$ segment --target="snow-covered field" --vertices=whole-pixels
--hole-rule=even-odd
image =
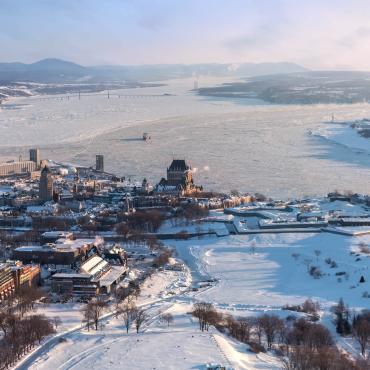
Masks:
[[[188,314],[195,301],[211,301],[218,310],[237,316],[253,316],[264,313],[273,313],[285,317],[290,311],[280,311],[284,304],[299,304],[309,297],[320,302],[322,319],[335,336],[330,309],[341,297],[351,308],[360,309],[370,307],[370,299],[364,297],[363,293],[370,290],[369,255],[361,254],[359,246],[360,242],[370,243],[370,236],[353,237],[324,232],[317,234],[303,233],[244,235],[232,235],[225,237],[204,237],[181,241],[171,241],[167,243],[176,248],[178,258],[189,267],[182,271],[164,271],[157,273],[145,282],[138,304],[146,309],[150,317],[140,334],[136,334],[133,327],[127,335],[122,321],[107,313],[101,330],[88,332],[84,329],[79,328],[80,317],[79,304],[53,305],[38,308],[50,317],[59,316],[62,320],[58,335],[66,341],[55,340],[50,344],[46,343],[39,351],[28,356],[17,368],[26,369],[202,369],[207,362],[218,363],[236,369],[281,369],[281,362],[271,354],[254,354],[248,351],[246,345],[237,342],[212,328],[208,333],[199,331],[197,322]],[[356,351],[352,340],[337,337],[339,347],[351,353]],[[174,317],[174,322],[168,327],[158,319],[162,312],[170,312]],[[307,264],[319,267],[322,273],[321,279],[314,279],[308,272]],[[196,291],[189,288],[212,278],[216,282]],[[334,268],[325,261],[329,258],[337,263]],[[359,283],[361,276],[365,277],[365,283]]]
[[[154,182],[159,180],[173,157],[186,158],[196,169],[195,180],[209,189],[226,190],[235,189],[262,193],[283,198],[325,193],[336,189],[370,193],[370,157],[366,151],[369,146],[354,130],[340,126],[341,131],[324,123],[333,112],[339,120],[348,121],[370,115],[370,105],[266,106],[241,105],[228,101],[199,98],[190,91],[194,80],[168,82],[169,86],[113,92],[109,101],[105,94],[77,99],[61,99],[20,98],[7,103],[0,111],[0,157],[8,158],[26,150],[29,146],[40,145],[44,157],[87,165],[93,165],[95,153],[105,154],[106,169],[133,178],[147,177]],[[277,369],[281,367],[273,355],[257,355],[247,352],[247,347],[215,331],[201,333],[189,313],[193,302],[202,300],[211,302],[221,311],[235,315],[246,316],[269,312],[280,313],[282,305],[302,303],[307,297],[320,301],[325,322],[332,329],[330,307],[342,297],[351,308],[369,308],[370,300],[364,293],[370,292],[369,256],[359,253],[359,242],[370,243],[370,235],[356,237],[323,232],[277,234],[210,236],[181,241],[173,240],[167,242],[176,249],[178,258],[185,262],[190,271],[163,271],[147,281],[138,303],[147,309],[150,317],[141,334],[135,335],[133,328],[127,336],[120,320],[107,313],[102,330],[89,332],[81,328],[80,304],[38,306],[38,312],[61,319],[58,336],[25,358],[17,369],[202,369],[207,362],[221,363],[235,369]],[[228,235],[224,224],[208,222],[200,225],[176,225],[164,224],[160,233],[216,229],[220,235]],[[168,328],[158,320],[159,312],[170,311],[176,321]],[[317,266],[323,275],[315,280],[308,272],[310,266]],[[206,280],[216,280],[212,285],[194,292],[189,287],[197,287]],[[153,139],[146,143],[139,140],[143,132],[149,132]],[[352,344],[340,339],[340,346],[351,352]],[[115,94],[137,95],[118,98]],[[326,263],[335,260],[336,268]],[[138,95],[158,94],[150,98]],[[361,276],[365,277],[365,283],[359,283]]]
[[[193,270],[200,270],[202,275],[218,279],[219,283],[211,289],[199,294],[199,298],[208,301],[213,302],[218,306],[227,310],[237,310],[239,314],[252,308],[260,307],[262,311],[288,304],[300,304],[308,297],[318,300],[326,307],[333,305],[341,297],[353,307],[366,307],[370,306],[370,299],[362,297],[363,293],[370,290],[370,282],[369,268],[370,256],[361,256],[357,262],[357,256],[351,252],[358,253],[358,244],[361,240],[370,243],[370,236],[354,237],[325,233],[316,234],[304,233],[302,234],[265,234],[245,236],[240,235],[221,238],[194,240],[177,242],[177,249],[179,256],[184,258]],[[319,279],[315,279],[308,274],[305,260],[309,260],[311,265],[320,267],[324,275]],[[325,261],[328,257],[337,262],[337,268],[331,268]],[[344,276],[338,281],[339,276],[334,274],[343,271],[348,272],[348,277]],[[359,281],[362,275],[369,277],[365,283],[360,285]],[[315,250],[320,251],[320,255],[316,258]],[[252,245],[256,246],[253,251]]]
[[[313,132],[313,135],[324,138],[329,141],[347,148],[353,151],[358,152],[363,152],[370,155],[370,139],[364,137],[359,134],[354,128],[350,127],[350,122],[347,123],[329,123],[318,128]]]
[[[147,325],[142,333],[137,334],[133,333],[126,334],[122,322],[113,318],[107,321],[102,332],[79,332],[69,336],[67,341],[58,345],[46,356],[33,364],[31,369],[48,369],[52,368],[61,369],[170,369],[184,368],[189,369],[206,361],[216,360],[218,363],[223,361],[222,356],[209,333],[204,334],[197,330],[197,324],[192,322],[191,317],[173,307],[167,310],[173,314],[176,323],[167,329],[167,325],[161,323],[155,318]],[[148,311],[153,315],[157,314],[159,308],[153,308]]]
[[[208,333],[199,331],[198,324],[190,314],[191,308],[191,303],[198,293],[185,293],[190,283],[188,272],[167,271],[161,272],[146,281],[139,298],[138,304],[146,309],[150,317],[139,334],[135,333],[133,327],[127,335],[122,321],[110,313],[106,314],[106,318],[102,322],[102,327],[98,331],[82,329],[67,330],[73,328],[76,320],[80,320],[79,306],[70,304],[42,308],[38,310],[53,318],[56,313],[62,320],[62,324],[59,328],[58,340],[47,342],[37,351],[30,354],[18,365],[17,369],[121,369],[203,369],[206,363],[218,363],[234,369],[278,369],[278,361],[271,356],[263,354],[257,355],[247,352],[245,346],[223,335],[212,328]],[[175,322],[168,326],[159,320],[159,315],[163,313],[172,313]],[[75,320],[70,319],[75,314]]]
[[[370,116],[370,104],[294,106],[254,105],[250,102],[204,98],[192,93],[193,79],[169,81],[167,86],[111,91],[110,100],[105,93],[62,100],[55,96],[19,98],[4,103],[0,111],[0,158],[18,158],[19,153],[27,156],[26,150],[31,146],[40,145],[42,157],[90,166],[94,164],[96,152],[105,155],[105,168],[121,175],[141,180],[144,176],[154,183],[159,181],[173,157],[186,158],[197,171],[195,180],[209,189],[229,191],[233,189],[263,193],[275,197],[322,195],[338,187],[364,193],[370,193],[370,174],[366,170],[370,165],[370,157],[366,154],[308,134],[317,128],[326,127],[332,113],[339,121],[350,121]],[[200,78],[199,83],[202,87],[225,82],[221,79]],[[152,138],[149,143],[141,140],[143,132],[148,132]],[[341,184],[337,180],[337,173],[341,173]]]
[[[126,334],[122,321],[112,318],[106,321],[102,331],[81,331],[65,336],[67,340],[56,345],[36,360],[29,368],[34,369],[117,369],[202,369],[207,362],[222,364],[235,369],[279,369],[279,362],[271,356],[263,354],[257,355],[246,352],[245,347],[238,343],[225,337],[212,328],[209,332],[199,332],[198,325],[186,311],[190,306],[183,303],[167,303],[159,307],[153,306],[147,310],[153,317],[146,325],[142,332],[138,334],[132,332]],[[160,322],[158,318],[158,312],[172,313],[175,322],[169,326]]]

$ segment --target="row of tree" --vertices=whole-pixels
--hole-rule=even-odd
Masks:
[[[336,326],[336,330],[339,334],[344,336],[348,335],[352,335],[359,345],[361,350],[361,354],[365,357],[366,352],[370,345],[370,310],[364,310],[360,313],[356,313],[355,311],[351,311],[348,305],[345,305],[343,299],[340,299],[337,305],[332,308],[336,318],[335,321]]]
[[[293,315],[284,320],[276,315],[265,314],[257,317],[242,317],[238,318],[218,312],[211,303],[203,302],[194,303],[192,314],[198,319],[200,331],[208,330],[211,325],[233,337],[239,341],[248,344],[251,350],[255,352],[266,351],[265,346],[269,350],[274,350],[281,358],[283,369],[288,370],[362,370],[369,369],[369,363],[362,359],[354,362],[339,352],[328,329],[324,326],[305,318],[298,319]]]
[[[22,317],[26,314],[33,310],[34,310],[36,302],[43,297],[43,292],[38,288],[31,286],[24,286],[21,287],[4,301],[2,303],[0,307],[0,317],[5,314],[14,315],[19,315]]]
[[[21,245],[25,243],[36,242],[38,242],[40,238],[39,236],[39,232],[35,230],[27,230],[27,231],[20,233],[15,233],[13,234],[9,232],[1,231],[0,232],[0,246],[2,247],[9,246],[13,247]]]
[[[134,230],[147,233],[156,232],[159,228],[163,222],[165,218],[164,212],[157,210],[150,210],[146,211],[138,211],[127,215],[125,214],[118,218],[120,222],[116,226],[116,231],[123,235],[127,234]]]
[[[35,304],[42,296],[41,290],[31,287],[23,287],[1,304],[0,311],[0,329],[2,334],[0,341],[0,370],[7,369],[14,365],[17,361],[35,346],[41,342],[43,338],[54,333],[56,327],[61,322],[57,317],[53,321],[47,318],[43,315],[35,315],[31,314],[35,308]]]
[[[141,210],[127,215],[123,214],[117,219],[120,221],[116,224],[115,228],[118,233],[125,236],[134,235],[138,232],[143,233],[156,233],[165,220],[167,216],[164,211],[154,209],[143,211]],[[193,221],[201,219],[207,216],[209,213],[209,209],[193,204],[189,204],[177,208],[176,213],[172,215],[171,222],[173,226],[182,223],[188,224]]]
[[[134,301],[127,298],[123,301],[116,305],[115,314],[116,318],[122,319],[127,333],[129,332],[130,327],[134,324],[138,334],[142,325],[149,317],[145,311],[145,310],[136,306]],[[108,303],[103,297],[99,296],[90,300],[81,310],[83,318],[82,321],[88,330],[89,331],[91,327],[98,331],[100,321],[103,316],[104,312],[108,309]]]
[[[2,326],[3,333],[3,337],[0,341],[0,370],[7,369],[14,365],[18,360],[33,348],[36,344],[40,344],[43,338],[54,333],[55,331],[54,327],[51,321],[43,315],[29,315],[31,316],[19,317],[8,317],[8,319],[5,326]]]
[[[136,333],[139,333],[140,329],[142,325],[149,317],[145,311],[141,308],[137,307],[134,302],[128,303],[130,302],[126,302],[121,304],[116,312],[117,318],[122,318],[127,334],[132,324],[135,324]]]

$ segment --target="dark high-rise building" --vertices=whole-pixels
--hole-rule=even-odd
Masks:
[[[96,170],[99,171],[104,172],[104,156],[102,155],[96,155]]]
[[[53,178],[50,169],[46,166],[42,169],[39,184],[39,197],[42,202],[46,202],[49,201],[53,199]]]
[[[38,148],[33,148],[29,150],[30,161],[31,161],[35,162],[38,168],[40,165],[40,152]]]

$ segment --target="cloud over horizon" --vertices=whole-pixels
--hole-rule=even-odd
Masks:
[[[15,61],[31,62],[48,57],[55,57],[73,61],[85,65],[108,64],[134,64],[252,62],[270,62],[287,61],[297,63],[313,69],[347,69],[370,70],[370,30],[367,17],[370,10],[370,2],[365,0],[313,0],[309,2],[302,0],[262,0],[257,2],[253,0],[137,0],[133,1],[125,0],[59,0],[0,0],[0,62]]]

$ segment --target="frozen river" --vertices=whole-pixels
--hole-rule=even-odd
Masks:
[[[169,81],[167,86],[122,90],[110,93],[110,100],[106,94],[59,99],[54,96],[49,98],[44,97],[18,98],[4,104],[0,110],[0,156],[7,159],[16,157],[20,154],[27,155],[27,148],[38,145],[42,151],[42,157],[88,165],[93,165],[97,153],[105,155],[105,170],[136,179],[142,179],[145,175],[154,183],[165,175],[165,171],[173,157],[186,158],[197,170],[195,176],[196,182],[203,184],[207,189],[225,191],[233,189],[262,193],[276,197],[292,197],[323,194],[335,189],[370,193],[370,154],[363,150],[358,150],[320,136],[310,135],[328,125],[328,121],[333,113],[337,120],[352,120],[370,116],[370,104],[348,105],[280,106],[210,99],[192,94],[193,79],[182,80]],[[222,82],[215,79],[207,81],[200,79],[200,85],[204,86]],[[149,132],[152,138],[148,143],[139,139],[144,132]]]

